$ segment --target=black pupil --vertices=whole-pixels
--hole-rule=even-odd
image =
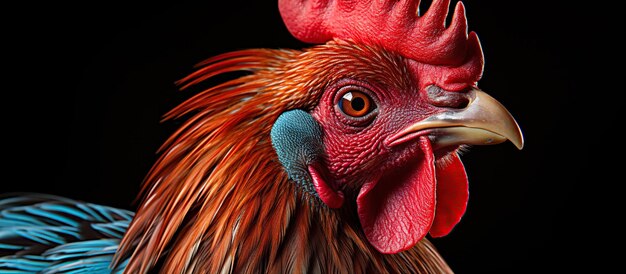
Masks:
[[[359,111],[363,110],[365,106],[365,100],[364,102],[363,98],[360,98],[356,97],[358,98],[353,98],[353,100],[351,102],[351,106],[355,111]]]

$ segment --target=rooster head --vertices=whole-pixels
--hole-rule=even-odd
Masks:
[[[316,201],[332,210],[342,210],[356,213],[362,230],[370,244],[381,253],[397,253],[411,248],[429,233],[434,237],[446,236],[460,220],[465,212],[468,199],[468,179],[458,153],[468,145],[492,145],[510,140],[520,150],[523,145],[523,136],[514,118],[499,102],[478,88],[477,83],[483,73],[483,53],[477,36],[473,31],[468,35],[464,7],[459,1],[454,10],[450,23],[446,25],[450,0],[434,1],[425,14],[419,12],[419,1],[307,1],[281,0],[279,7],[287,28],[297,38],[305,42],[323,44],[308,51],[309,56],[294,67],[309,69],[308,77],[316,76],[316,85],[302,84],[302,92],[316,94],[317,103],[308,109],[292,109],[281,114],[271,129],[272,144],[281,163],[290,178]]]

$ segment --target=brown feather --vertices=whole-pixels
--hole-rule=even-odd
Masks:
[[[370,78],[385,77],[401,85],[406,84],[403,79],[404,60],[400,56],[375,47],[370,47],[339,41],[301,51],[260,49],[231,52],[211,58],[200,64],[198,70],[179,82],[184,90],[219,74],[243,71],[251,73],[202,91],[168,113],[166,120],[190,116],[161,148],[162,155],[147,176],[143,190],[144,198],[116,254],[116,263],[131,257],[125,273],[145,273],[159,263],[161,273],[306,273],[445,273],[451,271],[429,242],[425,239],[412,249],[395,255],[382,255],[370,246],[362,232],[353,206],[347,206],[340,210],[331,210],[288,180],[272,148],[269,136],[271,126],[280,114],[289,109],[312,110],[326,85],[338,79],[339,75]]]

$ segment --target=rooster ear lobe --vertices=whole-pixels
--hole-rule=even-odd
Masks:
[[[305,111],[296,109],[287,111],[280,115],[272,127],[270,134],[272,145],[278,157],[279,161],[290,178],[305,191],[317,197],[330,208],[339,208],[343,203],[343,193],[333,189],[323,166],[320,161],[323,157],[324,149],[322,129],[318,123],[312,115]]]
[[[277,119],[271,129],[270,134],[271,142],[281,164],[292,179],[296,179],[305,173],[308,165],[316,161],[323,152],[322,130],[316,120],[308,113],[302,110],[297,109],[284,112]]]
[[[319,198],[330,208],[339,208],[343,205],[344,197],[343,193],[338,190],[334,190],[328,182],[320,171],[319,165],[315,164],[310,164],[312,165],[308,165],[308,170],[312,180],[313,185],[316,191]]]

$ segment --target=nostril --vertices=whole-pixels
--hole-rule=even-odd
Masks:
[[[470,100],[468,92],[464,91],[456,92],[458,91],[447,91],[437,86],[431,85],[426,88],[426,91],[428,102],[433,105],[438,107],[442,107],[460,109],[465,108],[469,104]]]

